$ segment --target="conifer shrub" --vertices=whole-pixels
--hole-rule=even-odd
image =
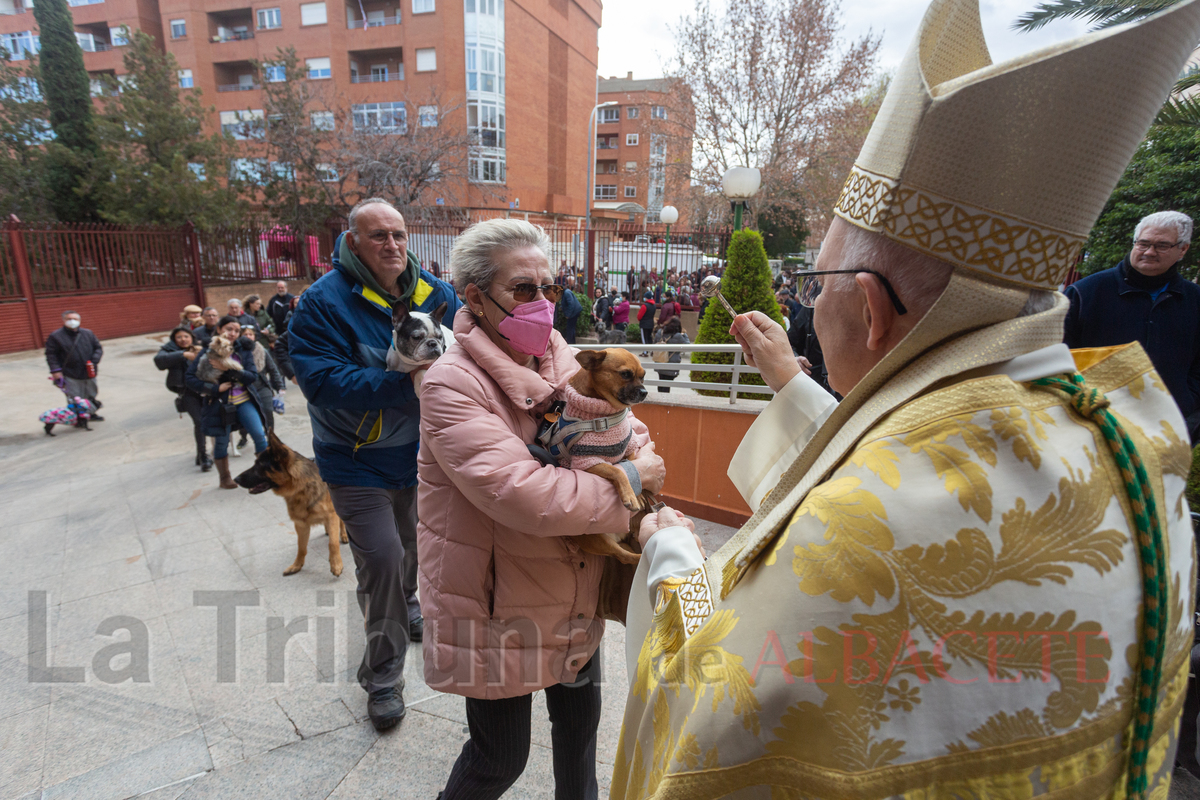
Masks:
[[[782,326],[783,317],[772,289],[772,277],[762,237],[756,230],[742,230],[733,234],[727,252],[727,265],[721,281],[721,292],[739,314],[757,309]],[[736,344],[735,339],[728,333],[733,320],[720,301],[714,298],[709,302],[697,334],[696,344]],[[695,364],[733,364],[734,353],[691,353],[691,361]],[[729,383],[733,372],[697,372],[690,373],[692,382]],[[739,374],[739,384],[764,386],[765,382],[758,374]],[[739,398],[766,400],[770,395],[739,392]],[[729,396],[727,391],[698,390],[701,395],[720,397]]]

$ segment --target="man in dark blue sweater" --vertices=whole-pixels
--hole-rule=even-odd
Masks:
[[[1072,348],[1105,347],[1139,341],[1185,416],[1193,444],[1200,433],[1200,287],[1180,276],[1177,266],[1189,249],[1193,225],[1191,218],[1179,212],[1165,211],[1146,216],[1137,225],[1130,255],[1113,268],[1086,277],[1065,290],[1071,304],[1065,327],[1065,342]]]
[[[407,248],[408,237],[402,215],[384,199],[372,198],[358,203],[349,213],[349,231],[338,238],[334,249],[333,270],[314,283],[301,297],[289,327],[289,350],[298,382],[308,402],[316,461],[340,517],[345,523],[355,561],[359,604],[364,615],[367,643],[357,680],[368,693],[368,716],[379,731],[395,726],[405,714],[402,677],[408,642],[422,640],[423,620],[416,592],[417,458],[420,408],[409,374],[386,370],[386,355],[392,340],[392,305],[404,302],[410,310],[428,312],[447,302],[446,320],[451,320],[460,304],[451,286],[424,270]]]

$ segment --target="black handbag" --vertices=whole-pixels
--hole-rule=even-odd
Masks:
[[[237,409],[235,405],[222,401],[220,404],[220,415],[221,425],[225,427],[236,425],[238,421]]]
[[[174,398],[174,405],[177,412],[181,414],[185,413],[186,409],[183,397],[181,393]]]

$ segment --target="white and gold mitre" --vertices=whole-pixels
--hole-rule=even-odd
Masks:
[[[896,75],[834,210],[846,221],[968,270],[1029,288],[1057,290],[1107,200],[1200,37],[1200,0],[1189,0],[1141,22],[1099,31],[992,66],[982,31],[977,0],[933,0]]]

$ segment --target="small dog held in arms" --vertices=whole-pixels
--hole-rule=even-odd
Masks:
[[[645,371],[634,354],[622,349],[611,348],[598,351],[581,351],[575,356],[582,367],[570,380],[564,392],[565,405],[549,444],[549,451],[557,457],[560,466],[572,469],[581,469],[609,480],[617,488],[623,504],[631,511],[646,511],[654,501],[652,494],[635,494],[626,472],[616,463],[634,457],[649,440],[647,436],[634,436],[630,406],[644,401],[648,395],[644,385]],[[641,556],[630,544],[622,545],[631,539],[636,543],[635,526],[622,534],[589,534],[572,537],[582,550],[595,554],[610,555],[627,564],[636,564]]]
[[[255,495],[270,490],[285,498],[289,517],[295,526],[298,550],[294,563],[284,570],[283,575],[291,575],[300,571],[305,563],[311,526],[322,524],[329,538],[329,561],[332,574],[339,577],[344,569],[339,545],[348,542],[345,526],[335,510],[326,484],[321,478],[315,462],[297,453],[283,443],[272,431],[268,431],[269,448],[256,456],[254,465],[236,477],[235,482]]]
[[[420,395],[425,370],[454,343],[454,333],[441,324],[449,305],[445,301],[430,313],[409,311],[405,304],[398,302],[393,308],[392,320],[393,326],[392,344],[389,348],[386,359],[386,370],[409,373],[412,378],[416,394]]]
[[[234,344],[224,337],[219,335],[213,337],[209,345],[206,356],[196,368],[196,377],[207,383],[220,383],[221,376],[226,372],[231,370],[242,371],[242,366],[232,358]]]

